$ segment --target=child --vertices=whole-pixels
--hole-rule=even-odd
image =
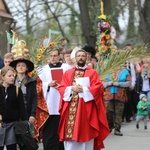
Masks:
[[[14,129],[14,122],[16,121],[23,120],[27,120],[27,115],[25,109],[24,103],[23,96],[21,89],[18,89],[18,97],[16,93],[17,88],[14,84],[14,77],[15,71],[12,67],[8,66],[4,66],[1,71],[2,85],[0,85],[0,99],[4,101],[5,103],[5,107],[4,112],[6,112],[3,116],[3,114],[0,115],[1,117],[0,119],[2,123],[1,122],[0,131],[0,150],[3,150],[5,144],[7,148],[7,150],[16,150],[16,143],[17,143],[15,134]]]
[[[142,120],[144,120],[144,128],[147,129],[147,119],[148,111],[147,107],[150,106],[150,102],[147,102],[147,99],[145,94],[140,94],[139,99],[140,97],[140,100],[137,105],[137,110],[136,125],[137,130],[139,127],[139,122]]]

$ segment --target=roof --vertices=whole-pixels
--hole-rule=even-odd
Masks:
[[[0,17],[9,18],[9,19],[13,19],[13,17],[10,12],[8,7],[7,6],[6,2],[4,1],[6,0],[0,0]]]
[[[8,18],[13,19],[12,15],[2,10],[0,10],[0,17]]]

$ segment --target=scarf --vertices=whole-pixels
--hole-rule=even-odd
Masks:
[[[20,81],[17,75],[15,82],[15,85],[21,88],[21,89],[24,95],[25,93],[26,95],[26,85],[25,85],[27,81],[27,78],[29,77],[26,76],[21,80]]]

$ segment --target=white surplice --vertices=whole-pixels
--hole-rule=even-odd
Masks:
[[[43,86],[44,97],[45,97],[47,103],[49,114],[54,115],[59,115],[58,109],[59,107],[60,95],[57,89],[53,87],[49,87],[49,92],[48,89],[48,84],[52,81],[51,70],[50,72],[51,68],[48,66],[50,65],[45,65],[39,72],[38,74],[41,80],[42,80]]]

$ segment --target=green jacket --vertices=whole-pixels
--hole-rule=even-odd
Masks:
[[[139,101],[137,105],[137,114],[140,115],[148,115],[148,106],[150,106],[150,102],[147,102]]]

